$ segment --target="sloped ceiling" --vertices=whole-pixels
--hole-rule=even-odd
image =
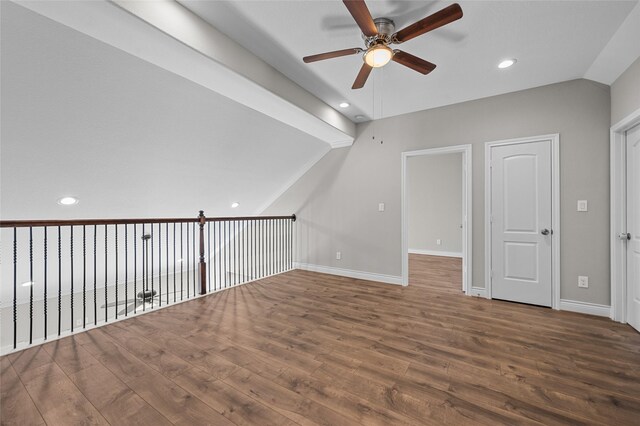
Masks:
[[[341,1],[291,1],[283,0],[241,1],[216,1],[178,0],[183,4],[328,104],[334,106],[346,100],[352,105],[343,112],[353,119],[358,115],[365,115],[366,119],[387,117],[583,77],[593,78],[605,84],[612,84],[611,76],[623,71],[618,65],[629,65],[638,54],[637,42],[631,37],[629,43],[637,46],[631,49],[615,49],[602,57],[597,72],[588,71],[634,8],[638,8],[638,1],[460,1],[465,16],[460,20],[403,44],[401,49],[435,63],[438,67],[430,75],[424,76],[394,63],[374,71],[364,89],[350,90],[362,62],[360,54],[309,64],[302,63],[303,56],[322,52],[363,46],[360,31]],[[395,20],[397,28],[401,28],[448,5],[454,1],[423,1],[367,0],[372,17],[387,17]],[[518,58],[517,65],[507,70],[498,70],[497,65],[503,58]],[[636,34],[640,23],[634,22],[625,34]],[[627,60],[618,61],[614,58],[627,56]]]
[[[330,149],[328,144],[169,72],[12,3],[2,2],[1,53],[2,126],[1,133],[1,214],[3,219],[29,219],[34,218],[195,216],[201,208],[210,216],[254,214],[293,178]],[[65,195],[77,196],[81,203],[72,207],[60,207],[55,200]],[[241,203],[238,209],[229,208],[232,201]]]

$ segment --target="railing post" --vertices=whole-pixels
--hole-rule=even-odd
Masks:
[[[199,226],[200,230],[199,234],[200,248],[200,260],[199,264],[200,282],[200,294],[202,295],[206,294],[206,272],[205,251],[205,247],[204,228],[206,221],[206,219],[204,215],[204,211],[201,210],[198,217],[199,221]]]

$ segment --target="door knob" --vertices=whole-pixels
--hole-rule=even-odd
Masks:
[[[622,240],[631,240],[631,234],[629,233],[621,233],[617,236]]]
[[[551,234],[550,233],[549,229],[545,229],[547,228],[541,230],[541,234],[546,236],[547,235]]]

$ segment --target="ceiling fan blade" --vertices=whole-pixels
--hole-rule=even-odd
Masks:
[[[359,53],[364,50],[360,48],[352,48],[350,49],[346,49],[313,55],[307,56],[303,58],[303,62],[307,63],[334,58],[351,55]]]
[[[365,36],[370,37],[377,35],[378,32],[372,17],[364,0],[343,0],[343,2],[360,28],[362,32]]]
[[[425,60],[415,56],[399,50],[395,50],[393,55],[392,60],[416,71],[426,75],[435,69],[436,65]]]
[[[352,89],[358,89],[362,88],[365,84],[367,79],[373,68],[364,62],[356,78],[352,87]]]
[[[459,19],[464,15],[459,4],[455,3],[399,31],[394,35],[394,39],[399,43],[405,42],[411,39],[421,35],[445,25]]]

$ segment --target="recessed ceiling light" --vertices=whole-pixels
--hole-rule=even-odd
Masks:
[[[34,283],[31,281],[26,282],[22,283],[23,288],[24,287],[28,287],[33,285]]]
[[[79,201],[77,198],[68,196],[66,197],[61,198],[58,200],[58,204],[65,205],[74,205],[78,203]]]
[[[505,60],[504,60],[498,64],[498,68],[503,69],[510,67],[516,63],[518,61],[515,59],[507,59]]]
[[[237,208],[239,205],[239,203],[237,202],[233,202],[231,205],[232,208]]]
[[[343,102],[338,105],[342,108],[346,108],[350,106],[350,104],[346,102]]]

